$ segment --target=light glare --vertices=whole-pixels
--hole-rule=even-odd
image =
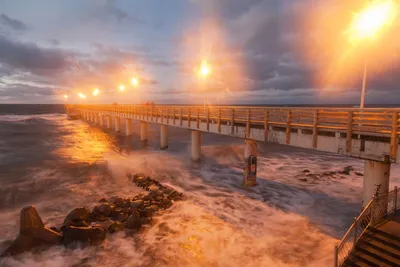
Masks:
[[[95,96],[99,95],[99,89],[95,88],[97,89],[94,89],[93,94],[92,92],[93,96]]]
[[[397,7],[395,3],[391,0],[378,0],[374,1],[367,6],[360,12],[355,14],[352,22],[348,30],[348,34],[350,35],[350,41],[353,42],[357,41],[361,39],[374,39],[377,33],[385,27],[391,25],[395,18],[397,13]]]
[[[85,96],[87,95],[81,94],[83,93],[78,93],[79,98],[84,99],[88,98]]]

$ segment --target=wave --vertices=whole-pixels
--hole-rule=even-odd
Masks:
[[[10,122],[27,123],[29,124],[42,121],[51,121],[60,119],[65,117],[65,114],[55,113],[51,114],[47,114],[31,115],[0,115],[0,122]]]

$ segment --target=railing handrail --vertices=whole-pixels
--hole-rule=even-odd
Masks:
[[[362,236],[370,226],[374,226],[378,224],[384,220],[386,216],[390,215],[392,213],[396,213],[400,208],[398,204],[400,201],[397,196],[400,192],[400,188],[395,187],[395,189],[389,192],[384,194],[377,197],[372,198],[366,206],[355,219],[339,243],[335,246],[334,265],[336,267],[340,267],[351,253],[355,246],[355,244]],[[379,201],[385,198],[389,198],[390,195],[394,195],[393,208],[389,211],[388,205],[384,205],[384,209],[380,217],[374,218],[373,208]],[[353,246],[348,250],[346,255],[339,261],[339,255],[344,245],[348,243],[351,236],[353,239]],[[371,211],[371,216],[369,220],[366,224],[364,228],[359,234],[357,231],[357,227],[362,221],[366,216]],[[383,208],[378,206],[377,208]],[[351,235],[354,234],[354,236]]]

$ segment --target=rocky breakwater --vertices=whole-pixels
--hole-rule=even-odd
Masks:
[[[116,196],[101,199],[98,205],[91,210],[87,207],[78,207],[71,211],[66,217],[60,228],[52,227],[46,227],[34,206],[25,207],[21,210],[20,221],[20,232],[18,236],[2,254],[1,257],[10,256],[29,251],[36,252],[44,250],[50,246],[59,245],[63,245],[69,248],[73,248],[99,244],[106,238],[107,234],[124,231],[128,234],[134,234],[144,226],[142,225],[151,224],[153,215],[172,206],[175,201],[183,200],[183,195],[175,190],[164,186],[157,181],[141,174],[132,175],[128,173],[127,177],[136,185],[149,192],[146,194],[139,194],[131,198],[123,198]]]

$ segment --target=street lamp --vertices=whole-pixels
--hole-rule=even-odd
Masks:
[[[350,37],[350,41],[353,43],[368,39],[371,40],[375,38],[379,31],[386,27],[390,26],[394,20],[396,16],[397,11],[397,7],[393,0],[375,0],[368,5],[360,12],[355,14],[352,22],[348,30],[348,33]],[[367,72],[367,60],[365,57],[364,64],[364,68],[360,107],[362,110],[364,107],[366,84]]]
[[[125,86],[124,85],[120,85],[119,88],[119,89],[121,92],[125,90]]]
[[[78,93],[78,97],[82,99],[86,99],[87,98],[86,95],[82,94],[83,93]]]
[[[203,80],[203,84],[204,102],[204,108],[206,105],[206,93],[205,91],[206,79],[211,73],[211,69],[207,61],[206,60],[202,60],[199,73],[200,76]]]
[[[93,95],[94,96],[95,96],[99,95],[99,91],[100,93],[99,89],[95,88],[92,93]]]
[[[68,95],[65,94],[63,95],[64,99],[68,99]]]

